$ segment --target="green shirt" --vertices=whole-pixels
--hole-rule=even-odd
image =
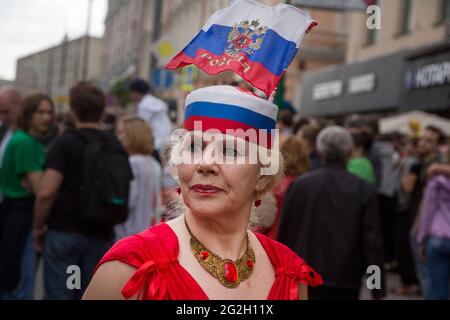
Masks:
[[[27,174],[35,172],[42,172],[45,164],[45,149],[42,143],[24,131],[17,130],[11,138],[5,150],[3,160],[0,171],[0,187],[5,197],[14,199],[21,198],[25,198],[31,196],[33,193],[26,189],[22,186],[22,182]]]
[[[374,170],[372,164],[368,158],[364,157],[355,157],[350,160],[347,165],[347,171],[361,178],[367,182],[373,184],[375,184],[375,175]]]

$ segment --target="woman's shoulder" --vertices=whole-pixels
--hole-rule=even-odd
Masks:
[[[370,161],[367,157],[357,157],[350,159],[348,163],[348,166],[352,167],[356,167],[362,169],[367,169],[372,167],[372,165]]]
[[[285,245],[264,235],[255,232],[256,237],[258,238],[276,270],[275,270],[277,274],[281,273],[295,278],[306,284],[313,286],[319,285],[323,283],[322,277],[299,256],[292,250]]]
[[[105,255],[97,266],[94,276],[85,295],[84,299],[156,299],[160,300],[165,298],[165,291],[159,291],[159,284],[166,280],[159,278],[152,278],[156,285],[146,289],[148,279],[147,275],[163,270],[167,270],[167,266],[173,264],[178,258],[178,240],[175,234],[167,224],[162,223],[146,230],[138,234],[119,240]],[[114,281],[110,280],[114,277]]]
[[[150,170],[155,173],[160,174],[161,169],[159,163],[155,160],[153,156],[149,155],[135,154],[137,155],[131,155],[129,158],[130,163],[134,170]]]
[[[12,145],[10,146],[15,146],[30,145],[34,144],[35,140],[34,138],[24,131],[22,130],[16,130],[12,135],[10,140],[8,144]]]
[[[443,175],[438,175],[430,179],[430,180],[427,186],[430,189],[438,189],[438,188],[446,190],[448,192],[450,192],[450,177]]]
[[[298,255],[285,245],[264,235],[260,233],[255,233],[256,236],[261,243],[265,251],[272,261],[278,265],[283,264],[287,262],[291,262],[304,263],[303,259],[298,256]]]
[[[178,241],[176,236],[167,224],[161,223],[142,232],[122,239],[116,242],[104,256],[99,263],[97,267],[107,262],[114,261],[119,261],[136,268],[140,268],[145,263],[150,260],[164,262],[162,261],[176,259],[178,255]]]

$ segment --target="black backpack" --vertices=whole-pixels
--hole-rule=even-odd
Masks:
[[[75,197],[77,210],[82,220],[87,223],[93,225],[112,226],[116,224],[125,222],[128,217],[128,198],[131,180],[133,176],[127,154],[120,144],[114,136],[103,133],[96,139],[91,138],[84,132],[77,130],[72,132],[77,135],[86,145],[83,152],[82,174],[78,191]]]

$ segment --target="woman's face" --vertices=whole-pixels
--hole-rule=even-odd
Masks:
[[[116,132],[116,134],[119,140],[123,146],[125,150],[128,150],[129,143],[128,140],[122,121],[119,121]]]
[[[184,202],[193,214],[206,217],[211,217],[221,215],[230,215],[243,211],[250,211],[257,194],[266,188],[268,181],[267,176],[260,176],[260,164],[252,164],[247,161],[243,164],[236,164],[218,163],[215,161],[208,161],[208,158],[214,148],[222,148],[224,154],[235,158],[248,159],[249,147],[243,152],[233,143],[223,143],[223,141],[206,141],[202,138],[196,139],[186,139],[183,147],[183,151],[203,156],[201,160],[194,163],[185,163],[178,165],[178,176],[180,183]],[[236,142],[237,138],[230,138]],[[195,135],[190,133],[192,138]]]
[[[44,134],[48,132],[51,122],[52,124],[53,116],[54,115],[52,106],[48,100],[42,100],[36,110],[33,114],[31,121],[31,130],[39,134]]]

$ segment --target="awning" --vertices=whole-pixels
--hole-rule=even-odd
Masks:
[[[380,119],[379,124],[381,134],[387,133],[398,132],[405,134],[411,135],[414,133],[412,128],[417,128],[419,134],[424,130],[426,126],[431,125],[437,127],[443,131],[446,135],[450,135],[450,120],[436,115],[421,111],[412,111]]]

